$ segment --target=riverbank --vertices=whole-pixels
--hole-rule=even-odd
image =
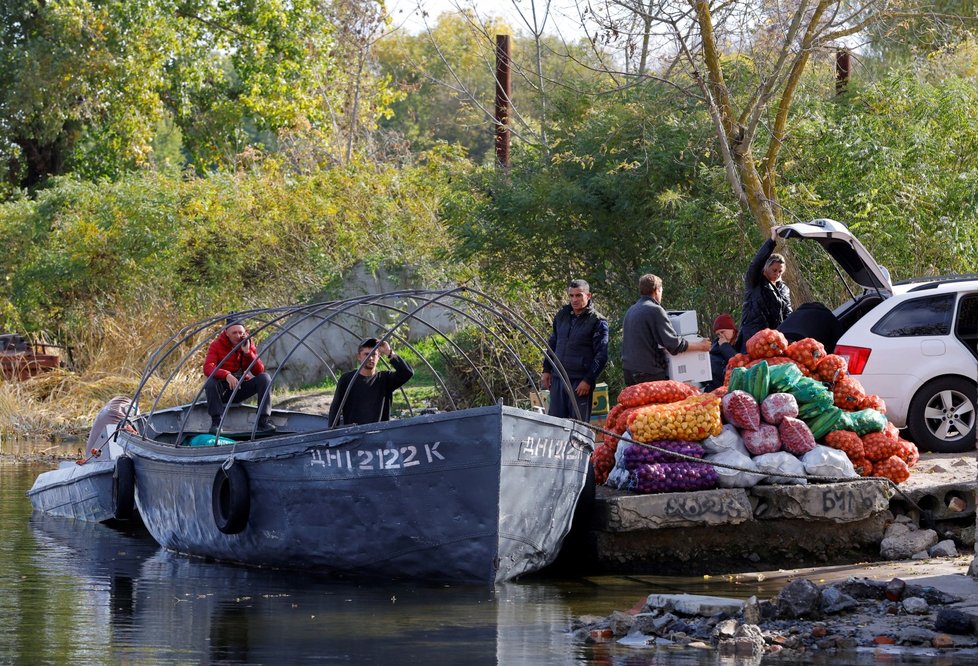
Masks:
[[[579,642],[587,644],[609,643],[626,650],[695,648],[748,658],[796,660],[819,653],[837,654],[836,658],[862,650],[933,651],[933,655],[955,653],[978,654],[978,580],[968,575],[971,556],[953,558],[879,563],[864,565],[756,573],[748,575],[782,585],[775,595],[760,600],[756,595],[746,599],[700,595],[650,594],[628,610],[617,610],[604,617],[580,616],[570,628]]]

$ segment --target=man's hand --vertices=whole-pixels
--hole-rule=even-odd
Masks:
[[[381,355],[389,358],[393,353],[392,348],[388,341],[384,340],[376,347],[376,351]]]
[[[708,340],[702,340],[697,342],[690,342],[688,345],[688,350],[690,351],[709,352],[711,347],[711,342]]]
[[[777,233],[778,231],[781,227],[778,225],[772,225],[770,233],[772,233],[770,237],[772,241],[777,241]]]
[[[229,386],[232,391],[237,387],[239,381],[234,375],[229,373],[225,378],[225,379]]]
[[[550,390],[551,384],[552,376],[550,372],[543,372],[541,376],[541,385],[544,390]]]
[[[582,380],[576,388],[575,392],[578,397],[582,397],[586,396],[590,392],[592,387],[586,380]]]

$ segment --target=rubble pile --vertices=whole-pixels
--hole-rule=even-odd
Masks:
[[[761,602],[754,596],[747,600],[680,594],[652,594],[637,613],[614,612],[608,617],[587,616],[578,619],[572,627],[575,638],[584,643],[616,642],[633,647],[660,648],[699,648],[744,657],[794,659],[805,653],[891,646],[926,648],[978,648],[978,629],[971,615],[951,607],[962,599],[931,587],[909,584],[898,578],[883,582],[861,577],[851,577],[843,581],[820,586],[805,578],[798,578],[788,583],[775,598]]]

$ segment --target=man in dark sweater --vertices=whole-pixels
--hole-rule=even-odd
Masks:
[[[413,377],[413,370],[405,360],[395,354],[387,341],[378,342],[377,338],[367,338],[359,345],[357,359],[361,367],[340,376],[329,411],[329,425],[333,427],[388,421],[394,392]],[[393,369],[388,371],[377,371],[376,366],[381,355],[385,356]]]
[[[548,341],[549,348],[553,351],[567,375],[570,391],[564,386],[561,374],[556,372],[549,355],[545,355],[541,380],[542,388],[550,390],[550,401],[548,414],[564,418],[576,418],[578,411],[582,420],[589,421],[594,387],[608,360],[609,329],[606,318],[593,308],[589,284],[583,280],[572,280],[567,290],[569,304],[560,309],[554,319],[552,332]],[[578,405],[575,412],[574,401]]]
[[[711,342],[707,340],[690,342],[677,335],[667,314],[660,304],[662,296],[662,280],[655,274],[642,275],[639,281],[640,299],[627,310],[623,322],[623,337],[621,349],[622,364],[625,383],[629,386],[640,383],[668,379],[668,364],[665,352],[675,355],[687,351],[709,352]]]

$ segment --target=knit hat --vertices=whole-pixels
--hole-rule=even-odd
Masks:
[[[713,332],[723,329],[731,329],[737,331],[736,325],[731,315],[727,313],[720,314],[722,315],[717,316],[713,323]]]

